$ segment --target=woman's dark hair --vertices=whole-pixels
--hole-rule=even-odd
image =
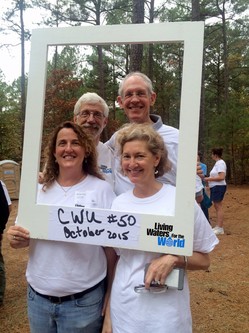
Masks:
[[[217,155],[220,159],[222,157],[223,149],[224,148],[213,148],[212,150],[212,154],[215,155]]]
[[[84,173],[89,174],[98,178],[103,179],[103,176],[100,174],[97,162],[97,156],[96,147],[94,142],[91,136],[78,125],[70,121],[66,121],[57,126],[50,137],[48,144],[45,149],[45,159],[44,182],[43,188],[44,190],[50,186],[57,178],[59,174],[59,166],[56,160],[54,155],[56,148],[56,143],[59,132],[64,128],[68,128],[73,130],[76,134],[81,146],[85,148],[86,155],[82,164],[82,169]]]

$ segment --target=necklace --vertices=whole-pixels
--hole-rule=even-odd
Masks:
[[[65,187],[61,186],[58,182],[59,187],[63,190],[65,198],[67,195],[67,194],[74,185],[73,185],[69,187]]]
[[[85,174],[81,179],[74,184],[69,187],[67,186],[61,186],[59,182],[57,180],[56,184],[61,188],[64,193],[64,196],[67,197],[67,194],[72,188],[74,186],[81,182],[85,177]]]

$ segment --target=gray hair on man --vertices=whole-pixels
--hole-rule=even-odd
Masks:
[[[106,117],[108,117],[109,113],[109,108],[105,100],[96,93],[92,92],[88,92],[84,94],[79,98],[74,107],[74,113],[75,117],[80,111],[82,105],[85,104],[89,104],[93,105],[95,104],[99,104],[102,106],[105,118]]]
[[[119,87],[118,93],[123,99],[123,87],[126,80],[133,76],[137,76],[141,78],[147,86],[148,92],[150,94],[154,93],[153,92],[153,87],[152,82],[148,76],[138,71],[133,71],[135,72],[131,72],[125,76],[123,80],[120,82]]]

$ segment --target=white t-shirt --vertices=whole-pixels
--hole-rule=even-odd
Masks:
[[[196,193],[201,192],[204,187],[202,181],[202,180],[197,174],[196,177]]]
[[[216,162],[214,166],[210,172],[210,177],[216,177],[218,176],[220,172],[224,172],[226,176],[226,171],[227,169],[225,161],[221,159],[217,161]],[[210,188],[215,186],[218,185],[226,185],[226,183],[225,178],[224,180],[218,181],[209,181],[209,186]]]
[[[95,285],[106,277],[106,258],[102,247],[93,245],[71,243],[59,241],[54,241],[31,239],[29,249],[29,260],[26,275],[28,283],[38,292],[42,294],[54,296],[63,296],[83,291]],[[43,204],[69,206],[73,207],[77,204],[85,205],[89,207],[110,208],[115,195],[110,185],[105,181],[89,175],[83,181],[71,187],[66,188],[66,194],[56,181],[44,192],[41,185],[38,186],[37,203]]]
[[[96,148],[97,148],[98,158],[98,165],[100,169],[100,171],[103,175],[104,176],[106,181],[114,188],[114,175],[113,171],[114,167],[114,158],[113,151],[106,145],[101,142],[99,142]]]
[[[187,276],[184,277],[184,288],[180,291],[176,289],[168,289],[166,293],[158,294],[149,293],[139,294],[134,291],[134,287],[143,283],[145,264],[150,263],[152,259],[160,256],[162,254],[126,249],[119,249],[120,258],[117,265],[111,296],[111,316],[113,328],[113,333],[149,333],[153,332],[162,333],[168,332],[187,333],[192,332],[192,324]],[[128,206],[130,212],[141,212],[146,213],[157,212],[157,214],[164,214],[168,216],[174,214],[175,200],[175,187],[168,184],[163,186],[161,190],[151,197],[141,199],[134,196],[132,190],[125,193],[113,200],[112,209],[117,210],[126,210]],[[194,243],[193,246],[194,251],[209,253],[218,242],[218,240],[197,203],[195,205]]]
[[[154,115],[149,115],[154,122],[152,126],[162,137],[164,141],[168,151],[168,157],[171,162],[172,166],[170,171],[166,173],[161,177],[157,179],[160,180],[164,183],[169,183],[175,186],[176,182],[177,156],[178,150],[179,132],[176,128],[169,126],[163,124],[160,116]],[[128,177],[126,177],[121,173],[120,160],[120,156],[117,151],[115,142],[116,136],[116,132],[110,139],[110,140],[105,143],[107,145],[114,151],[115,163],[114,171],[115,173],[115,183],[114,192],[118,195],[127,191],[132,188],[133,188],[133,184],[129,181]]]

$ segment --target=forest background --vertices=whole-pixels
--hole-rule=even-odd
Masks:
[[[13,0],[8,2],[8,9],[0,15],[4,24],[0,29],[3,34],[16,33],[20,41],[18,46],[21,50],[21,75],[10,84],[6,82],[3,72],[0,68],[0,160],[11,159],[21,164],[28,75],[25,69],[25,48],[33,33],[27,28],[24,14],[32,11],[43,12],[36,27],[60,27],[64,26],[129,24],[189,21],[205,21],[204,50],[199,132],[199,149],[204,153],[204,160],[210,169],[213,163],[210,157],[210,149],[218,146],[224,149],[224,158],[228,167],[227,181],[236,185],[249,183],[249,48],[248,39],[249,31],[248,4],[247,0],[194,0],[190,1],[118,0],[96,0],[92,1],[76,0],[56,0],[52,1],[38,0]],[[140,70],[150,77],[157,95],[157,101],[152,111],[160,115],[165,123],[175,127],[179,126],[182,66],[184,47],[182,43],[158,44],[77,46],[73,45],[57,47],[49,47],[48,54],[46,92],[45,98],[42,152],[49,135],[56,124],[72,118],[74,104],[84,92],[93,91],[101,95],[108,103],[110,110],[109,122],[101,140],[106,141],[114,131],[127,121],[116,103],[119,82],[129,71]],[[1,49],[13,47],[10,43],[0,44]]]

